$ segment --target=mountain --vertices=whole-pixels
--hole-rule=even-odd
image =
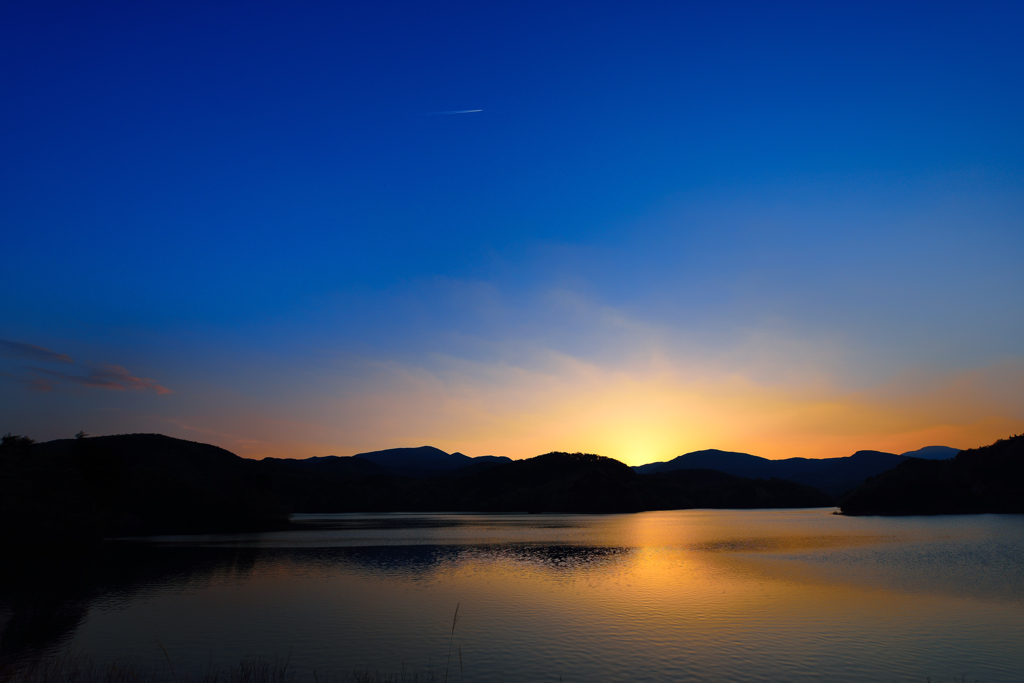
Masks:
[[[839,496],[861,484],[866,478],[890,469],[907,459],[903,456],[875,451],[860,451],[848,457],[818,459],[798,458],[772,460],[748,454],[710,449],[685,454],[666,462],[651,463],[633,468],[640,474],[662,473],[688,469],[708,469],[748,478],[770,479],[774,478],[788,480],[817,488],[834,496]]]
[[[554,452],[532,458],[514,461],[441,483],[423,491],[421,496],[412,502],[414,509],[495,512],[582,512],[599,513],[640,511],[644,508],[635,473],[626,465],[613,459],[591,454]]]
[[[849,494],[841,503],[841,512],[848,515],[964,514],[971,513],[1024,513],[1024,435],[1017,435],[984,447],[960,451],[954,458],[942,460],[908,459],[893,470],[874,476]]]
[[[290,465],[299,470],[328,475],[386,475],[404,477],[423,478],[441,475],[468,468],[470,472],[512,461],[508,457],[488,455],[473,458],[457,452],[449,454],[430,445],[414,448],[397,448],[358,454],[354,456],[320,456],[303,459],[290,459],[268,458],[263,460],[283,465]]]
[[[416,448],[398,448],[364,453],[354,456],[327,456],[298,459],[266,458],[258,462],[270,473],[271,489],[289,509],[306,513],[353,512],[381,512],[413,509],[410,501],[423,498],[421,491],[435,486],[434,479],[474,474],[513,461],[506,457],[489,455],[472,458],[460,453],[449,454],[434,447],[425,446]]]
[[[929,446],[914,451],[910,451],[900,454],[905,457],[914,457],[922,459],[941,460],[949,459],[954,457],[961,451],[959,449],[943,446]]]
[[[650,474],[658,472],[668,472],[681,469],[710,469],[746,477],[770,477],[771,465],[772,461],[765,458],[744,453],[723,451],[716,449],[708,449],[689,453],[679,456],[668,462],[656,462],[634,467],[637,472],[643,474]]]
[[[465,467],[472,463],[472,459],[460,453],[448,453],[428,445],[416,448],[397,448],[358,454],[354,457],[361,458],[385,468],[389,473],[400,476],[408,476],[419,477],[428,476]]]

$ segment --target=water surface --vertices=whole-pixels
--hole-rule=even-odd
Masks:
[[[82,566],[54,568],[64,578],[41,577],[35,588],[0,591],[0,652],[11,658],[78,649],[99,657],[162,662],[164,647],[180,671],[255,655],[288,657],[299,671],[444,669],[456,604],[460,609],[453,642],[467,681],[897,681],[951,680],[954,675],[985,681],[1024,681],[1024,517],[997,515],[850,519],[820,510],[747,511],[695,510],[616,515],[474,515],[452,514],[297,515],[302,530],[261,534],[173,537],[123,544]],[[58,579],[71,588],[52,590]]]

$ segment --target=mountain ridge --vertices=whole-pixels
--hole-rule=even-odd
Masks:
[[[845,457],[816,459],[808,458],[793,458],[773,460],[749,454],[711,449],[706,449],[681,455],[669,461],[637,466],[635,470],[643,474],[664,473],[687,469],[709,469],[747,478],[782,479],[814,487],[834,496],[841,496],[862,483],[868,478],[894,467],[907,458],[900,455],[878,451],[862,450]]]
[[[511,458],[491,455],[471,457],[458,452],[448,453],[438,448],[427,445],[419,447],[402,447],[361,453],[351,456],[315,456],[303,459],[263,458],[269,461],[294,463],[299,467],[322,472],[342,472],[387,475],[416,478],[425,478],[466,468],[483,469],[490,466],[511,462]]]

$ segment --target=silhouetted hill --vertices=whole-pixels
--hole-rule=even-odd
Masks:
[[[448,454],[439,449],[427,446],[418,448],[398,448],[346,457],[331,456],[296,459],[266,458],[258,463],[268,474],[272,490],[290,510],[305,512],[407,511],[410,499],[423,497],[417,492],[429,485],[414,481],[439,477],[465,476],[511,462],[510,458],[495,456],[469,457],[459,453]]]
[[[924,459],[941,460],[953,458],[960,452],[960,449],[943,446],[929,446],[914,451],[910,451],[900,454],[905,457],[914,457]]]
[[[954,459],[940,460],[908,459],[894,469],[871,478],[845,498],[841,505],[842,513],[850,515],[959,514],[968,513],[1024,513],[1024,435],[1018,435],[981,448],[960,451]]]
[[[432,446],[424,446],[416,448],[397,448],[358,454],[354,456],[384,467],[391,475],[403,476],[424,477],[465,467],[472,463],[472,459],[460,453],[448,453]]]
[[[0,448],[0,538],[17,543],[63,544],[88,543],[104,536],[180,533],[263,528],[287,522],[287,512],[269,489],[269,483],[254,463],[218,447],[154,434],[133,434],[52,441],[16,449]]]
[[[358,454],[350,457],[331,456],[311,458],[295,462],[305,463],[305,466],[327,472],[355,471],[356,468],[363,468],[366,473],[382,474],[395,476],[421,478],[435,476],[470,467],[481,469],[497,464],[511,462],[511,458],[489,455],[472,458],[461,453],[448,453],[431,445],[414,448],[396,448]],[[376,466],[376,470],[366,470],[362,462],[368,462]],[[354,468],[347,471],[343,468]]]
[[[647,474],[685,469],[709,469],[746,477],[762,477],[769,476],[772,461],[765,458],[744,453],[723,451],[716,449],[707,449],[689,453],[679,456],[668,462],[656,462],[634,467],[638,473]]]
[[[553,452],[533,458],[515,461],[465,476],[436,483],[412,502],[413,509],[494,512],[584,512],[591,513],[630,512],[645,509],[635,473],[626,465],[616,460],[592,454]]]
[[[759,479],[782,479],[814,487],[834,496],[839,496],[861,484],[867,478],[892,468],[906,459],[902,456],[876,451],[860,451],[849,457],[819,459],[795,458],[772,460],[748,454],[710,449],[685,454],[667,462],[652,463],[634,468],[639,473],[646,474],[691,469],[709,469],[747,478]]]

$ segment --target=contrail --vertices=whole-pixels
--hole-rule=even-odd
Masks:
[[[445,115],[462,114],[475,113],[482,112],[482,109],[477,109],[473,110],[458,110],[448,111],[426,112],[425,115]]]

